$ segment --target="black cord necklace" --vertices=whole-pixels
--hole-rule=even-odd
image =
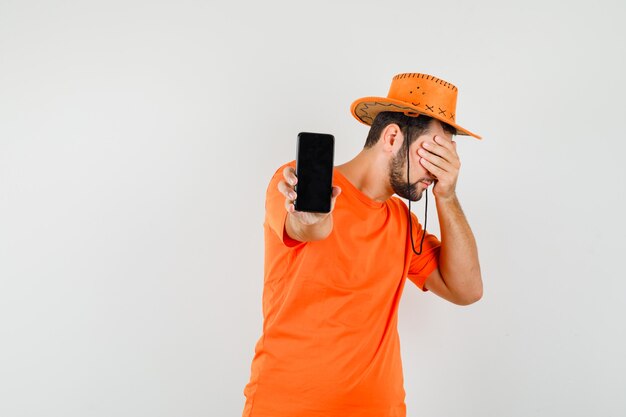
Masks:
[[[410,158],[409,150],[409,146],[407,146],[407,179],[408,203],[408,219],[410,228],[409,231],[411,239],[412,250],[416,255],[420,255],[422,252],[422,247],[425,236],[426,231],[427,219],[428,197],[428,187],[424,191],[426,195],[424,222],[424,226],[420,244],[420,248],[419,252],[415,251],[412,229],[411,204],[411,185],[409,176],[410,166],[409,160]],[[408,140],[408,133],[406,140]]]

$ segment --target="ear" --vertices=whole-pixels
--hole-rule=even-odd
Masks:
[[[396,154],[394,153],[401,147],[403,138],[400,127],[396,123],[391,123],[384,128],[381,134],[381,138],[379,140],[383,147],[383,152]]]

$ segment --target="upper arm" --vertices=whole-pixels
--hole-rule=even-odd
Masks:
[[[423,229],[415,214],[411,213],[412,219],[413,239],[416,249],[419,250],[421,245],[421,251],[420,255],[415,254],[409,247],[410,258],[410,262],[408,270],[408,278],[419,288],[423,291],[429,291],[424,284],[434,270],[438,268],[441,243],[437,237],[427,231],[422,244],[422,233]],[[407,245],[411,245],[410,241]]]
[[[442,276],[438,267],[431,272],[424,283],[424,287],[440,297],[452,303],[457,304],[461,304],[447,286]]]
[[[424,238],[422,250],[420,255],[416,255],[411,250],[411,262],[409,268],[408,278],[412,281],[423,291],[431,291],[438,296],[452,303],[459,305],[467,304],[463,302],[447,286],[439,268],[439,264],[441,247],[441,241],[434,235],[427,232]],[[418,246],[422,236],[422,227],[413,213],[411,213],[413,220],[415,245]]]
[[[457,305],[466,306],[475,302],[475,299],[471,301],[466,298],[452,292],[447,285],[444,278],[441,274],[439,268],[436,268],[427,278],[423,286],[440,297],[448,301]]]

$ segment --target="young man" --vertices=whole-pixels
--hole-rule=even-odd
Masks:
[[[406,411],[397,323],[397,312],[402,291],[407,277],[423,291],[430,291],[454,304],[469,305],[482,298],[482,282],[476,244],[455,192],[460,165],[453,134],[478,137],[455,123],[456,87],[438,78],[424,74],[399,74],[393,78],[388,97],[367,97],[353,102],[352,114],[360,121],[371,126],[364,149],[349,162],[335,167],[330,213],[307,213],[294,210],[296,176],[293,161],[278,168],[267,189],[265,232],[265,268],[263,302],[263,334],[256,344],[249,382],[244,389],[246,400],[242,417],[335,417],[405,417]],[[431,185],[435,197],[442,239],[423,231],[418,219],[394,193],[411,201],[418,201]]]

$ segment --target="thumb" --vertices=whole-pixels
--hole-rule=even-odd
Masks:
[[[332,188],[331,201],[331,213],[334,209],[336,199],[341,193],[341,188],[336,186],[333,186]]]

